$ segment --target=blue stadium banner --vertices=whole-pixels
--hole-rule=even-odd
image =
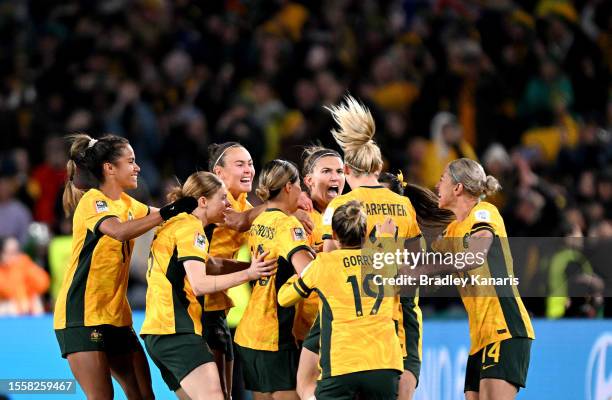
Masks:
[[[518,399],[600,400],[612,398],[612,320],[534,320],[536,339],[532,347],[531,361],[526,388],[519,393]],[[67,381],[73,379],[67,361],[61,358],[53,330],[51,315],[34,318],[10,318],[0,319],[0,380],[13,381]],[[420,382],[416,392],[415,400],[462,400],[465,369],[469,348],[468,326],[466,320],[430,321],[424,322],[423,359]],[[152,367],[153,389],[159,399],[171,396],[157,369]],[[138,332],[144,315],[137,311],[134,315],[134,328]],[[37,399],[57,399],[57,395],[41,393],[36,395]],[[69,395],[65,398],[84,398],[83,393],[77,384],[76,395]],[[115,398],[125,398],[119,386],[115,385]],[[7,386],[3,384],[1,392],[7,394]]]

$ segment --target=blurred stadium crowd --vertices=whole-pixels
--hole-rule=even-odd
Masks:
[[[491,200],[502,209],[510,237],[585,236],[585,241],[567,243],[571,251],[561,256],[562,273],[594,271],[604,278],[611,274],[604,256],[612,234],[612,2],[601,0],[550,1],[502,0],[339,0],[335,1],[239,0],[196,2],[185,0],[25,1],[7,0],[0,3],[0,229],[2,252],[0,260],[0,301],[0,314],[40,312],[40,294],[49,305],[70,248],[70,221],[63,216],[60,203],[67,158],[66,134],[83,131],[97,137],[109,131],[129,138],[142,170],[138,196],[151,204],[163,203],[165,189],[175,176],[182,179],[207,165],[206,146],[212,142],[237,140],[248,148],[258,166],[275,157],[299,162],[300,146],[317,141],[335,149],[330,132],[333,121],[322,105],[338,103],[348,91],[370,106],[377,122],[377,140],[391,172],[402,170],[407,181],[433,188],[448,161],[463,156],[478,159],[503,185],[503,194]],[[131,303],[135,309],[144,306],[146,245],[135,255]],[[584,299],[567,309],[566,316],[603,316],[601,300]],[[542,267],[544,283],[556,255],[535,254],[528,261]],[[426,303],[440,315],[452,314],[452,301],[436,299]],[[542,301],[526,302],[533,314],[553,316]],[[31,260],[51,273],[51,296],[46,294],[49,281]]]

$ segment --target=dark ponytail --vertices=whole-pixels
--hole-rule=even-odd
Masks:
[[[66,184],[63,195],[63,207],[67,217],[74,211],[80,199],[85,191],[104,182],[103,164],[106,162],[114,162],[121,157],[123,150],[129,143],[127,139],[113,135],[107,135],[97,140],[85,134],[77,134],[68,136],[68,140],[72,142],[69,153],[69,160],[67,163],[67,169],[68,181]]]
[[[455,219],[454,214],[449,210],[442,209],[438,207],[438,198],[431,190],[409,183],[403,189],[404,195],[409,198],[415,210],[417,217],[417,221],[420,226],[434,229],[441,228],[446,226]]]

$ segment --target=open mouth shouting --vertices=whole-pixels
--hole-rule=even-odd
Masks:
[[[332,185],[327,189],[326,193],[328,197],[333,198],[337,197],[339,194],[339,186],[337,185]]]

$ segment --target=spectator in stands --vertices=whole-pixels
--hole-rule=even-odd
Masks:
[[[424,182],[427,188],[434,188],[447,165],[451,161],[455,159],[464,157],[476,160],[476,155],[472,147],[463,137],[462,127],[458,122],[455,116],[447,112],[439,112],[433,119],[431,123],[431,139],[422,165]]]
[[[42,268],[34,263],[29,256],[21,252],[18,240],[13,237],[0,237],[0,315],[41,315],[44,311],[42,297],[49,287],[50,281],[48,273]]]
[[[66,174],[65,167],[67,160],[67,147],[63,138],[57,136],[48,138],[45,144],[45,161],[32,171],[30,185],[30,192],[33,196],[35,200],[34,211],[34,220],[46,223],[52,228],[61,216],[55,215],[55,205],[59,195],[66,181]]]
[[[14,161],[9,157],[0,158],[0,221],[3,221],[0,225],[0,236],[12,236],[18,239],[19,243],[23,246],[26,242],[28,237],[28,228],[32,220],[31,213],[20,201],[15,198],[17,187],[16,177],[17,171]]]

